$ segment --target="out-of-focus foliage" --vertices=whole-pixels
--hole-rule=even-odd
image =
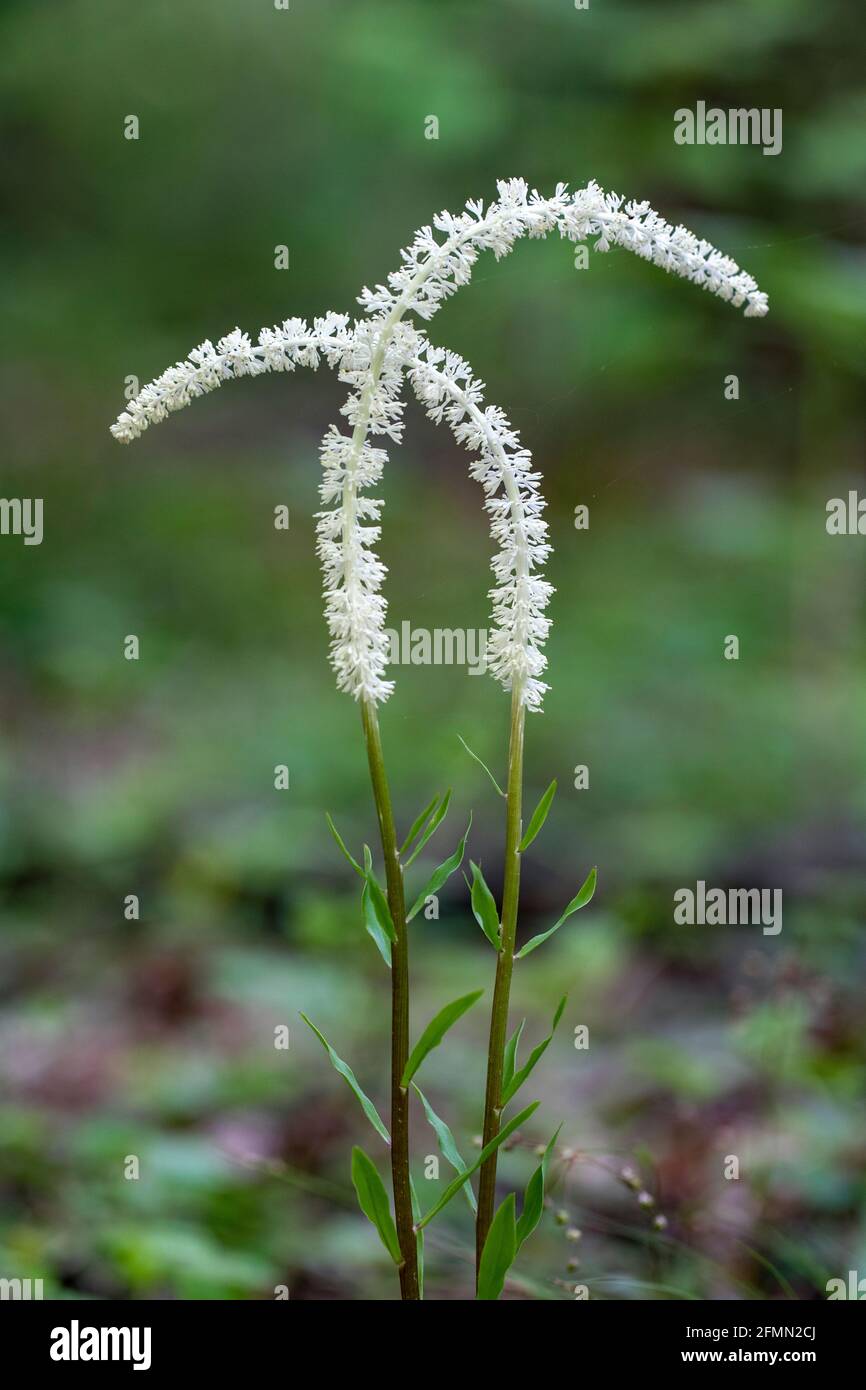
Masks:
[[[3,141],[4,495],[45,498],[44,544],[0,538],[2,1017],[0,1024],[0,1276],[42,1276],[55,1296],[208,1297],[393,1297],[387,1258],[353,1204],[348,1156],[365,1123],[297,1010],[313,1017],[381,1109],[387,1102],[387,978],[360,916],[356,881],[324,828],[329,808],[355,852],[375,835],[356,708],[332,689],[313,549],[318,440],[344,397],[330,375],[236,383],[123,450],[107,435],[130,374],[143,383],[203,338],[333,308],[351,310],[360,285],[383,279],[417,226],[516,173],[543,187],[595,178],[704,233],[737,258],[770,294],[771,316],[755,323],[626,255],[597,256],[580,272],[561,243],[525,245],[499,267],[487,258],[432,331],[466,355],[519,426],[545,474],[556,554],[547,712],[528,723],[528,804],[556,777],[560,793],[525,863],[522,941],[551,925],[596,862],[596,898],[517,970],[513,1014],[539,1039],[567,982],[568,1013],[533,1078],[559,1136],[552,1208],[517,1263],[511,1295],[563,1298],[578,1278],[601,1298],[821,1296],[827,1278],[866,1265],[862,1128],[866,766],[863,539],[826,536],[825,501],[861,484],[866,283],[861,15],[847,0],[595,0],[582,12],[565,0],[294,0],[286,12],[263,0],[71,0],[49,8],[9,0],[1,13]],[[383,545],[393,626],[483,627],[489,606],[485,527],[463,457],[410,406],[406,441],[386,472]],[[475,815],[468,851],[500,891],[501,804],[457,733],[501,776],[508,704],[493,683],[454,669],[402,667],[381,723],[402,828],[435,790],[455,787],[449,828]],[[441,921],[413,923],[416,1024],[457,995],[490,983],[491,958],[457,874],[443,893]],[[424,1090],[467,1156],[480,1123],[484,1038],[482,1003],[425,1063]],[[784,888],[784,929],[674,927],[671,894],[694,881]],[[784,151],[675,146],[673,112],[695,104],[783,109]],[[427,1295],[465,1298],[472,1288],[469,1211],[456,1201],[428,1241]],[[501,1162],[503,1190],[526,1183],[542,1133],[531,1131]],[[423,1183],[423,1157],[437,1150],[419,1103],[415,1120],[416,1177],[431,1201],[449,1178]],[[273,530],[273,507],[291,506],[291,531]],[[272,789],[276,763],[291,767],[291,791]],[[140,636],[141,660],[122,660],[127,633]],[[740,661],[722,660],[726,634],[740,636]],[[572,790],[575,765],[590,766],[590,790]],[[140,140],[122,138],[126,115],[140,117]],[[590,505],[589,531],[571,524],[578,503]],[[739,401],[724,400],[726,374],[739,375]],[[130,893],[140,895],[141,920],[123,918]],[[288,1052],[272,1045],[281,1024],[292,1030]],[[589,1026],[589,1051],[572,1046],[577,1026]],[[274,269],[277,245],[289,247],[290,270]]]

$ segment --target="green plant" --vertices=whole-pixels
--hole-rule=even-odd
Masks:
[[[384,888],[377,878],[368,846],[360,863],[328,820],[340,849],[362,881],[361,908],[365,925],[392,975],[390,1132],[349,1067],[310,1023],[390,1154],[394,1211],[375,1164],[359,1147],[353,1151],[352,1176],[360,1205],[398,1269],[402,1298],[415,1301],[423,1294],[423,1231],[461,1189],[474,1205],[470,1179],[480,1169],[476,1225],[477,1297],[495,1300],[520,1247],[541,1218],[547,1164],[555,1135],[526,1189],[519,1219],[512,1193],[495,1212],[497,1151],[538,1108],[535,1101],[503,1124],[504,1112],[549,1046],[566,1004],[560,1000],[549,1035],[517,1066],[523,1024],[506,1036],[514,961],[534,951],[594,895],[595,868],[554,926],[516,951],[521,860],[547,819],[556,789],[551,783],[523,831],[524,716],[542,708],[550,586],[540,573],[550,551],[539,474],[501,409],[483,405],[484,388],[458,354],[433,346],[408,316],[427,320],[469,278],[481,250],[505,256],[520,236],[543,237],[553,231],[574,244],[594,238],[595,250],[619,245],[706,288],[754,317],[766,313],[766,297],[736,264],[682,227],[671,227],[644,203],[627,203],[592,183],[570,195],[563,184],[547,199],[514,178],[498,184],[498,199],[487,207],[471,200],[457,217],[443,211],[430,227],[421,228],[387,282],[359,296],[366,315],[350,325],[347,316],[331,313],[309,325],[295,318],[262,332],[255,346],[238,328],[214,346],[208,341],[142,391],[112,428],[124,442],[226,380],[327,362],[352,389],[342,412],[352,430],[347,436],[332,426],[323,439],[318,542],[336,685],[358,701],[384,865]],[[482,992],[468,993],[439,1010],[410,1051],[409,922],[463,862],[468,832],[435,871],[407,913],[403,874],[445,818],[451,793],[429,802],[400,844],[394,821],[377,712],[395,688],[386,675],[384,567],[375,552],[382,502],[366,493],[381,478],[387,454],[370,443],[371,434],[402,440],[402,387],[407,377],[432,420],[448,423],[460,444],[474,452],[471,474],[482,486],[494,541],[493,631],[487,667],[511,697],[505,824],[505,872],[501,914],[478,865],[472,864],[471,908],[497,955],[489,1038],[482,1147],[473,1164],[463,1164],[450,1130],[418,1093],[445,1156],[459,1171],[429,1211],[423,1213],[410,1175],[410,1090],[422,1061]]]

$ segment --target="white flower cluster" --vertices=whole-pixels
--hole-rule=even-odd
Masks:
[[[545,687],[538,678],[545,665],[541,647],[550,624],[543,614],[550,590],[539,574],[531,572],[548,553],[536,474],[530,472],[530,457],[495,408],[476,418],[475,384],[464,362],[447,355],[440,360],[446,369],[436,377],[429,352],[413,361],[403,319],[410,313],[429,321],[447,297],[469,281],[480,252],[490,249],[498,260],[510,252],[519,237],[543,238],[555,230],[574,243],[595,238],[594,248],[604,252],[614,243],[715,293],[752,317],[766,314],[766,297],[736,263],[682,227],[672,227],[645,203],[625,202],[618,194],[605,194],[594,181],[571,195],[563,183],[547,199],[518,178],[497,183],[498,200],[485,209],[481,201],[470,200],[461,214],[441,213],[419,230],[386,284],[364,290],[358,300],[368,315],[364,352],[351,378],[353,393],[344,409],[355,429],[343,456],[347,486],[363,455],[369,434],[387,434],[400,441],[402,372],[409,370],[428,407],[436,413],[447,395],[453,404],[443,412],[482,451],[476,474],[486,485],[498,468],[505,496],[487,495],[492,534],[500,549],[494,561],[492,670],[506,689],[517,688],[526,707],[538,710]],[[385,609],[371,591],[369,604],[357,607],[369,640],[348,645],[341,634],[345,625],[331,620],[332,659],[341,687],[360,697],[384,699],[392,687],[384,681],[385,647],[379,637]],[[333,559],[325,583],[340,588],[338,566]],[[465,396],[461,401],[454,393],[462,379]],[[512,461],[506,468],[500,450]]]
[[[287,319],[280,327],[262,329],[257,344],[253,345],[248,335],[237,328],[221,339],[215,346],[208,340],[192,350],[187,359],[169,368],[150,384],[146,385],[111,427],[111,432],[118,441],[126,443],[138,438],[147,428],[229,380],[271,372],[293,371],[296,366],[318,367],[322,355],[332,367],[339,362],[352,340],[348,316],[331,313],[315,320],[312,329],[300,318]]]
[[[628,201],[614,193],[606,194],[592,181],[586,188],[575,194],[565,222],[566,234],[573,240],[582,241],[595,234],[594,250],[604,252],[613,244],[623,247],[669,272],[683,277],[744,311],[744,317],[763,317],[768,311],[767,295],[758,288],[752,276],[740,269],[736,262],[681,225],[672,227],[644,201]]]
[[[399,398],[407,363],[419,347],[419,333],[409,324],[395,324],[386,338],[372,320],[362,320],[355,325],[351,345],[340,359],[339,378],[354,388],[342,411],[353,430],[348,437],[332,426],[321,443],[321,458],[324,474],[319,494],[326,508],[317,517],[317,550],[322,565],[326,620],[331,638],[330,657],[339,689],[376,704],[386,701],[395,685],[385,678],[389,647],[385,632],[386,602],[380,591],[387,571],[373,549],[380,536],[380,526],[365,523],[379,520],[382,500],[360,495],[380,479],[388,453],[369,444],[368,434],[382,435],[401,442],[403,403]]]
[[[298,318],[261,332],[255,345],[238,328],[214,345],[206,342],[144,389],[111,427],[115,437],[124,442],[137,438],[146,428],[229,379],[327,362],[352,389],[343,410],[352,434],[330,428],[321,447],[323,511],[318,514],[318,551],[324,574],[325,610],[331,637],[331,659],[339,688],[375,704],[386,700],[394,687],[385,677],[388,649],[384,634],[386,603],[380,592],[386,571],[375,552],[382,501],[362,494],[380,479],[388,454],[369,443],[370,434],[402,440],[402,387],[406,374],[433,419],[446,419],[460,442],[479,452],[471,474],[482,483],[495,542],[491,668],[506,689],[516,689],[528,709],[539,709],[544,691],[542,646],[550,625],[543,613],[552,590],[538,571],[549,553],[538,474],[531,471],[531,459],[500,409],[482,406],[483,388],[460,357],[431,347],[422,333],[404,320],[410,313],[428,321],[449,295],[468,282],[480,251],[491,250],[497,259],[509,253],[519,236],[545,237],[553,230],[572,242],[590,242],[601,252],[616,244],[703,287],[753,317],[767,313],[767,298],[735,262],[681,226],[672,227],[645,203],[627,202],[592,183],[570,195],[563,183],[546,199],[519,178],[497,184],[498,200],[487,207],[472,200],[458,216],[443,212],[419,231],[385,286],[364,290],[358,299],[367,316],[351,324],[345,315],[330,313],[308,325]]]
[[[542,648],[551,622],[544,615],[553,587],[538,574],[551,550],[543,514],[545,503],[540,491],[541,474],[531,470],[531,457],[499,406],[482,407],[484,385],[473,377],[468,363],[455,353],[425,343],[409,369],[410,382],[433,422],[447,421],[460,444],[476,452],[478,457],[470,466],[470,475],[482,484],[491,521],[491,533],[499,548],[491,563],[496,583],[491,592],[494,628],[488,647],[488,667],[506,690],[517,689],[526,708],[539,710],[547,685],[539,679],[547,664]]]
[[[388,285],[364,290],[358,300],[368,313],[385,319],[411,312],[429,320],[447,297],[468,282],[480,251],[491,249],[498,260],[509,253],[520,236],[543,237],[555,229],[572,243],[595,239],[594,250],[605,251],[615,243],[669,271],[684,277],[746,311],[746,316],[763,316],[767,311],[767,300],[751,276],[741,270],[735,262],[682,226],[672,227],[645,202],[625,201],[618,193],[605,194],[595,181],[570,195],[565,184],[558,184],[553,197],[545,198],[517,177],[497,183],[498,199],[485,210],[481,201],[470,200],[460,215],[443,212],[434,217],[434,229],[445,237],[438,241],[431,226],[421,227],[412,244],[401,252],[402,266],[388,276]]]

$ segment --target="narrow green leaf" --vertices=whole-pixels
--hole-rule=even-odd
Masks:
[[[515,1193],[510,1193],[497,1210],[487,1234],[479,1266],[476,1300],[485,1301],[496,1301],[501,1294],[507,1272],[514,1260],[517,1250],[515,1212]]]
[[[326,818],[330,831],[342,853],[358,874],[363,878],[365,873],[356,859],[352,856],[339,833],[329,813],[326,812]]]
[[[560,1124],[546,1147],[540,1163],[531,1176],[525,1190],[522,1211],[516,1226],[516,1242],[518,1251],[524,1242],[537,1226],[542,1216],[547,1172],[550,1156],[562,1127]]]
[[[545,792],[534,810],[528,826],[519,845],[519,852],[525,851],[536,837],[546,821],[557,787],[555,778]]]
[[[387,966],[391,969],[391,944],[387,935],[381,926],[372,905],[366,876],[372,871],[372,855],[369,847],[364,844],[365,878],[361,901],[365,928],[373,940]]]
[[[448,1186],[429,1212],[417,1224],[417,1228],[422,1229],[436,1216],[461,1188],[465,1182],[510,1136],[522,1124],[535,1112],[541,1102],[533,1102],[504,1126],[496,1137],[482,1149],[472,1164],[460,1172]]]
[[[410,866],[443,821],[448,810],[452,793],[449,789],[430,819],[414,850],[405,864],[406,869]]]
[[[444,1007],[430,1022],[410,1054],[401,1078],[401,1087],[406,1088],[420,1065],[429,1052],[439,1046],[446,1032],[483,994],[484,990],[479,990],[461,997]]]
[[[597,870],[594,866],[577,895],[573,898],[552,928],[534,937],[517,952],[515,959],[523,958],[539,946],[557,931],[562,924],[575,912],[589,903],[594,894],[597,880]]]
[[[362,1149],[356,1146],[352,1149],[352,1179],[361,1209],[378,1233],[382,1242],[395,1264],[400,1265],[402,1258],[396,1228],[392,1217],[387,1193],[374,1164]]]
[[[416,1232],[416,1244],[419,1290],[419,1294],[422,1301],[424,1294],[424,1233],[419,1228]],[[410,1175],[409,1179],[413,1222],[417,1224],[421,1214],[420,1204],[414,1181]]]
[[[427,1118],[437,1137],[438,1145],[443,1156],[456,1171],[460,1171],[466,1166],[458,1150],[452,1133],[448,1125],[435,1111],[414,1081],[412,1085],[422,1102]],[[477,1213],[477,1203],[471,1183],[467,1181],[464,1185],[463,1190],[471,1210]]]
[[[436,794],[415,820],[402,845],[399,852],[402,855],[413,841],[438,803],[440,794]]]
[[[474,862],[470,861],[473,875],[471,890],[471,907],[476,920],[495,949],[500,950],[501,929],[495,901],[480,869]]]
[[[370,897],[368,884],[366,881],[362,893],[362,908],[365,928],[375,943],[381,955],[387,966],[391,968],[391,943],[381,926],[372,904]]]
[[[374,1105],[359,1084],[351,1068],[337,1054],[320,1031],[305,1014],[301,1013],[302,1018],[323,1045],[335,1069],[346,1081],[358,1099],[364,1112],[373,1126],[386,1143],[390,1145],[390,1135]]]
[[[462,737],[458,734],[458,738],[464,748],[476,762],[480,765],[487,775],[499,795],[504,798],[506,794],[500,787],[495,778],[490,770],[480,757],[472,750]]]
[[[513,1097],[528,1077],[550,1044],[560,1020],[565,1006],[567,995],[561,999],[554,1016],[550,1035],[533,1049],[526,1064],[514,1074],[508,1087],[503,1090],[502,1101],[503,1109]]]
[[[503,1079],[502,1083],[503,1089],[507,1089],[514,1075],[518,1048],[526,1020],[523,1019],[507,1043],[504,1053]]]
[[[370,906],[376,921],[381,930],[390,942],[396,941],[396,934],[387,899],[372,869],[368,868],[365,873],[365,891],[367,892]],[[367,849],[365,845],[365,862],[367,859]]]
[[[438,892],[450,876],[461,865],[465,852],[466,844],[472,821],[471,812],[466,831],[454,853],[436,868],[422,891],[416,899],[407,915],[407,923],[413,919],[421,909],[429,896]]]

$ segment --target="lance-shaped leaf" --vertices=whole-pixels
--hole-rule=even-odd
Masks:
[[[447,813],[451,797],[450,788],[446,793],[441,803],[431,817],[419,841],[406,863],[404,867],[408,868],[438,828]]]
[[[522,852],[526,850],[539,833],[545,822],[557,788],[557,783],[554,779],[541,798],[533,813],[528,826],[519,844],[519,851]]]
[[[460,865],[464,857],[467,839],[472,822],[471,812],[467,829],[454,853],[436,868],[424,888],[416,899],[407,915],[407,922],[411,921],[421,909],[428,897],[438,892],[447,880]]]
[[[596,887],[597,877],[597,870],[594,866],[577,895],[573,898],[552,928],[534,937],[517,952],[515,959],[523,958],[538,947],[558,930],[568,917],[588,903],[592,898]]]
[[[424,1293],[424,1234],[422,1230],[416,1229],[416,1253],[418,1273],[419,1293],[420,1298],[423,1299]],[[416,1226],[421,1214],[421,1209],[414,1181],[410,1174],[409,1180],[413,1221]]]
[[[351,854],[340,835],[330,814],[326,812],[326,820],[332,835],[341,851],[347,860],[357,873],[363,878],[364,876],[364,871],[359,863]]]
[[[421,1230],[436,1216],[461,1188],[465,1182],[510,1136],[522,1124],[535,1112],[541,1102],[533,1102],[510,1121],[500,1130],[499,1134],[484,1147],[471,1165],[460,1172],[448,1186],[435,1204],[416,1226]]]
[[[518,1048],[526,1020],[523,1019],[507,1042],[504,1052],[503,1075],[502,1084],[503,1090],[507,1089],[514,1075]]]
[[[387,899],[372,869],[368,868],[365,873],[365,889],[371,910],[379,927],[390,942],[396,942],[396,933]],[[365,862],[371,863],[368,849],[365,845]]]
[[[473,914],[490,942],[498,950],[500,949],[501,931],[495,900],[484,878],[479,866],[470,860],[473,876],[471,888],[471,903]]]
[[[391,969],[391,942],[386,932],[381,925],[370,896],[368,878],[372,871],[372,853],[366,844],[364,850],[366,874],[361,901],[365,928],[373,940],[387,966]]]
[[[413,1087],[421,1100],[428,1120],[436,1135],[439,1148],[443,1156],[458,1173],[466,1167],[458,1149],[452,1133],[448,1125],[435,1111],[416,1083],[412,1082]],[[467,1181],[462,1188],[473,1214],[477,1212],[477,1202],[471,1183]]]
[[[300,1013],[302,1018],[323,1045],[336,1071],[345,1079],[360,1103],[365,1114],[375,1129],[386,1143],[390,1145],[390,1135],[373,1103],[362,1089],[349,1065],[342,1060],[319,1030],[304,1013]]]
[[[561,999],[554,1016],[550,1034],[534,1048],[524,1066],[515,1072],[507,1088],[503,1089],[502,1102],[502,1108],[511,1100],[528,1077],[548,1047],[554,1035],[564,1009],[567,996]]]
[[[488,1232],[479,1265],[476,1300],[483,1301],[496,1301],[501,1294],[507,1272],[514,1260],[517,1250],[515,1210],[515,1193],[510,1193],[497,1210]]]
[[[440,800],[439,794],[436,794],[422,811],[413,823],[400,849],[399,854],[404,854],[428,819]]]
[[[542,1216],[547,1170],[551,1154],[561,1129],[560,1124],[546,1147],[540,1163],[531,1176],[525,1190],[521,1215],[516,1225],[516,1242],[518,1251],[524,1242],[537,1226]]]
[[[430,1022],[413,1049],[408,1059],[401,1078],[401,1087],[406,1088],[426,1055],[439,1045],[448,1029],[480,998],[484,991],[479,990],[461,997],[444,1007]]]
[[[400,1265],[402,1258],[396,1228],[392,1217],[387,1193],[374,1164],[362,1149],[356,1146],[352,1149],[352,1179],[361,1209],[378,1233],[382,1242],[395,1264]]]
[[[473,751],[459,733],[458,738],[464,748],[475,761],[480,765],[487,775],[498,794],[505,799],[506,794],[499,785],[491,771],[479,756]]]

